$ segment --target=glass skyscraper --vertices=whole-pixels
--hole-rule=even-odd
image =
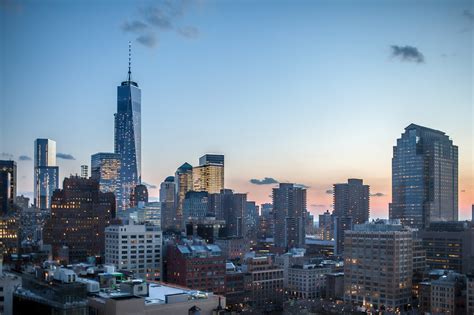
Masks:
[[[416,125],[411,123],[405,130],[400,139],[397,139],[397,145],[393,148],[392,169],[392,201],[389,214],[391,219],[400,219],[403,224],[412,227],[423,229],[429,226],[429,222],[440,221],[458,221],[458,149],[444,132]]]
[[[174,180],[176,192],[176,220],[178,225],[182,227],[184,223],[183,220],[183,206],[186,193],[193,190],[193,168],[190,164],[186,162],[178,168],[175,174],[175,180]]]
[[[115,115],[115,153],[120,154],[121,164],[120,174],[121,192],[118,208],[125,209],[129,208],[130,202],[130,195],[136,185],[140,184],[141,180],[141,92],[137,83],[131,80],[131,72],[129,66],[128,80],[124,81],[117,88],[117,112]]]
[[[97,153],[91,156],[91,178],[99,183],[99,188],[102,193],[111,192],[115,194],[116,200],[117,210],[122,210],[121,205],[121,197],[120,174],[121,164],[120,155],[115,153]]]
[[[11,210],[16,198],[17,188],[17,167],[15,162],[10,160],[0,160],[0,215],[5,215]]]
[[[34,203],[37,208],[42,209],[51,209],[51,199],[54,191],[59,188],[59,170],[56,164],[56,142],[49,139],[35,139],[34,158]]]

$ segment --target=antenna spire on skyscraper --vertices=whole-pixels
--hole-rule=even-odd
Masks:
[[[131,41],[129,41],[129,50],[128,67],[128,80],[130,83],[131,79]]]

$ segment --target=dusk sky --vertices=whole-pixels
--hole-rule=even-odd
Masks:
[[[19,193],[33,195],[33,142],[37,137],[56,140],[61,178],[80,171],[80,164],[90,164],[90,155],[99,152],[113,152],[114,121],[117,87],[127,76],[128,41],[132,41],[132,77],[142,89],[142,179],[150,185],[150,196],[157,197],[159,184],[185,162],[196,165],[200,156],[206,153],[225,154],[225,187],[250,194],[248,199],[269,203],[272,185],[251,184],[250,179],[272,178],[278,181],[308,185],[308,209],[317,215],[332,206],[332,184],[360,177],[371,187],[371,217],[388,217],[388,204],[391,199],[391,168],[392,148],[407,125],[414,123],[446,132],[459,148],[459,197],[460,219],[468,219],[474,199],[473,58],[474,1],[358,1],[357,5],[350,1],[187,1],[167,3],[159,1],[0,1],[0,159],[12,158],[18,162]]]

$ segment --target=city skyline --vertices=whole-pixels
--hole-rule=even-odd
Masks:
[[[345,182],[349,178],[362,178],[371,188],[371,217],[388,217],[388,204],[391,199],[391,151],[406,126],[413,123],[446,132],[459,148],[459,219],[469,219],[474,195],[472,160],[472,76],[470,72],[472,50],[461,40],[470,34],[459,30],[469,21],[463,14],[469,7],[469,2],[458,1],[445,12],[434,6],[426,10],[432,15],[445,18],[440,24],[450,27],[438,31],[447,52],[433,39],[406,36],[409,25],[383,42],[378,32],[367,33],[381,46],[369,45],[371,62],[363,61],[368,70],[361,83],[349,81],[366,69],[353,64],[354,59],[369,51],[355,48],[354,56],[343,52],[351,46],[341,42],[336,55],[341,62],[333,73],[320,64],[331,60],[333,56],[314,43],[290,39],[296,27],[289,27],[283,39],[286,44],[307,44],[305,53],[300,56],[303,61],[285,59],[288,53],[298,54],[297,50],[276,46],[283,30],[259,34],[265,42],[281,49],[273,60],[265,62],[263,54],[238,55],[242,50],[230,55],[237,63],[248,62],[260,70],[231,68],[228,74],[231,82],[214,91],[215,78],[225,74],[217,69],[225,60],[206,61],[203,57],[211,36],[221,36],[204,23],[205,17],[219,19],[218,13],[231,14],[232,5],[208,3],[185,10],[192,22],[200,27],[200,36],[192,41],[165,33],[158,47],[150,48],[139,44],[134,35],[122,32],[117,25],[136,18],[137,8],[116,10],[105,22],[108,28],[117,28],[106,54],[111,57],[106,60],[88,51],[88,45],[57,48],[28,57],[31,67],[7,64],[5,60],[14,53],[24,54],[25,38],[15,40],[14,34],[23,34],[31,25],[20,26],[22,19],[37,19],[41,12],[33,12],[34,4],[25,4],[16,10],[2,8],[5,58],[0,62],[5,76],[12,79],[2,85],[1,134],[1,158],[13,157],[18,167],[19,194],[33,192],[33,142],[37,137],[56,140],[60,181],[71,173],[80,173],[80,165],[89,163],[91,155],[97,152],[113,152],[113,137],[114,89],[126,76],[128,40],[134,40],[132,65],[133,79],[139,82],[143,91],[142,110],[143,181],[149,184],[150,197],[158,198],[160,183],[185,162],[197,167],[199,157],[207,153],[222,153],[226,159],[226,187],[248,194],[248,199],[259,203],[269,202],[272,189],[280,182],[292,182],[308,186],[308,210],[319,215],[332,206],[332,184]],[[42,58],[58,58],[61,64],[73,47],[70,70],[78,76],[60,83],[59,72],[64,70],[53,65],[50,73],[44,73],[42,63],[52,65],[54,61],[43,62]],[[47,83],[18,76],[28,70],[65,89],[51,100],[49,92],[41,91],[32,83],[42,86]],[[300,26],[317,16],[319,9],[331,16],[338,7],[344,13],[344,7],[325,4],[306,14],[291,6],[289,14],[302,14]],[[416,61],[398,60],[393,44],[412,45],[420,49]],[[80,68],[84,63],[79,54],[99,59],[105,66]],[[420,34],[430,25],[425,16],[415,23],[410,15],[406,22],[421,29],[414,33]],[[92,87],[92,101],[72,91],[80,83],[86,88]],[[274,26],[285,3],[279,2],[280,8],[270,10],[267,22]],[[389,20],[409,9],[418,10],[417,6],[398,5],[396,13],[389,15]],[[372,21],[353,31],[360,38],[364,30],[376,24]],[[44,98],[21,95],[19,85]],[[249,15],[255,19],[263,10],[262,5],[255,3],[255,12]],[[363,14],[357,11],[355,15],[346,17],[359,22]],[[444,110],[451,100],[458,102],[451,111]],[[195,129],[199,130],[197,141],[188,141]],[[245,43],[256,44],[259,35],[253,35]],[[38,37],[45,40],[44,49],[50,41],[46,33]],[[78,16],[89,16],[87,10],[79,8]],[[193,96],[186,97],[179,91],[181,86]],[[323,45],[334,43],[326,35],[322,41]],[[12,134],[23,122],[24,128],[21,133]],[[372,10],[386,11],[388,7],[374,6]],[[53,11],[72,9],[55,5]],[[390,87],[380,86],[375,82],[380,79]],[[238,96],[242,89],[250,94],[246,97]],[[83,138],[94,140],[85,147]],[[95,71],[100,71],[100,78],[92,78]],[[235,45],[225,42],[227,50]],[[87,119],[98,128],[90,128]],[[238,40],[245,41],[240,35],[234,34]],[[382,65],[386,72],[374,68]],[[67,39],[61,31],[58,38]],[[64,103],[68,103],[68,110],[64,110]],[[237,90],[231,84],[240,84]],[[320,86],[316,88],[306,80]],[[313,59],[309,55],[318,52]],[[205,80],[198,81],[201,74]]]

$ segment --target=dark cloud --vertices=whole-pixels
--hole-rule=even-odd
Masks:
[[[158,43],[158,39],[155,33],[150,33],[146,34],[143,34],[136,38],[136,41],[145,46],[151,48],[155,47]]]
[[[75,157],[73,155],[64,153],[57,153],[56,156],[58,159],[71,160],[75,160]]]
[[[381,192],[377,192],[377,193],[370,194],[370,196],[376,197],[380,197],[385,196],[385,194]]]
[[[464,190],[461,190],[462,193],[466,192],[466,190],[462,189]]]
[[[331,194],[332,195],[333,194],[333,190],[332,189],[328,189],[328,191],[327,189],[325,193],[327,194]]]
[[[156,185],[144,182],[141,183],[147,187],[147,189],[156,189],[157,187]]]
[[[21,1],[13,0],[0,0],[0,11],[10,12],[17,13],[23,10],[23,5],[19,2]]]
[[[180,21],[183,17],[191,5],[197,1],[187,0],[160,0],[162,1],[157,1],[152,5],[138,10],[138,16],[130,22],[128,21],[124,22],[121,27],[124,32],[137,34],[136,41],[144,46],[152,48],[156,46],[159,41],[159,36],[161,32],[168,31],[172,31],[186,38],[193,39],[199,37],[199,30],[193,26],[180,26]]]
[[[148,27],[148,25],[140,21],[135,20],[130,22],[127,21],[122,24],[122,30],[125,32],[141,32],[147,29]]]
[[[20,155],[19,158],[20,161],[31,161],[32,159],[32,158],[26,155]]]
[[[404,46],[392,45],[391,48],[391,56],[395,58],[397,58],[402,61],[412,62],[419,63],[424,63],[425,59],[423,54],[415,47],[411,46]]]
[[[474,22],[474,13],[472,13],[469,9],[468,11],[467,9],[463,11],[463,16],[469,20],[469,21]]]
[[[0,152],[0,157],[4,159],[13,160],[13,155],[9,153],[3,152],[1,154]]]
[[[188,27],[185,27],[178,29],[178,33],[184,37],[192,39],[197,38],[199,35],[199,31],[196,27],[190,26],[186,26]]]
[[[277,184],[279,183],[276,179],[268,177],[265,177],[265,178],[261,180],[257,179],[250,179],[250,181],[249,182],[256,185],[262,185]]]

